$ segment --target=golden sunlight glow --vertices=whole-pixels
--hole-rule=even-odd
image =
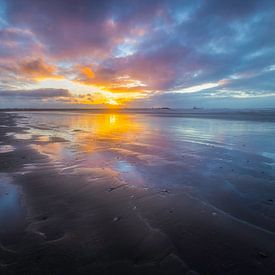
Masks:
[[[110,148],[120,148],[116,145],[122,142],[134,143],[136,139],[137,134],[146,130],[147,125],[136,120],[132,116],[125,114],[112,113],[98,114],[93,114],[93,115],[86,113],[85,114],[76,112],[66,116],[62,116],[62,125],[68,129],[75,129],[82,130],[74,132],[74,142],[79,145],[79,150],[85,153],[100,150],[105,147],[107,143]],[[47,146],[38,144],[31,146],[43,154],[49,155],[52,159],[57,160],[63,154],[62,147],[63,149],[62,143],[49,143]],[[67,139],[67,132],[60,132],[56,131],[55,136]],[[44,131],[37,129],[32,129],[31,134],[45,134]],[[48,137],[44,136],[45,140],[48,140]]]
[[[78,122],[78,127],[82,128],[86,128],[87,131],[92,131],[94,135],[98,138],[104,138],[110,134],[114,131],[118,132],[117,133],[116,137],[119,141],[122,136],[125,140],[125,133],[131,134],[128,138],[133,138],[132,134],[135,136],[138,131],[143,130],[143,126],[131,118],[131,116],[124,114],[118,114],[113,113],[109,114],[104,114],[89,116],[91,115],[83,116],[78,116],[78,118],[74,118]]]
[[[108,90],[108,87],[99,87],[95,85],[83,83],[63,78],[49,78],[45,79],[40,79],[35,83],[27,85],[27,89],[43,89],[47,88],[54,89],[66,89],[71,92],[71,96],[72,97],[68,98],[68,103],[79,104],[102,104],[116,106],[123,105],[128,102],[138,98],[144,98],[147,94],[144,92],[135,92],[127,90],[127,89],[113,92],[112,89]]]
[[[119,105],[119,103],[113,99],[108,99],[107,102],[108,104],[113,105]]]
[[[111,115],[110,114],[109,119],[110,124],[115,124],[116,122],[116,115]]]
[[[39,83],[32,84],[27,87],[30,89],[50,88],[59,89],[66,89],[73,93],[74,94],[86,94],[91,92],[91,88],[93,88],[93,91],[100,91],[100,89],[86,85],[82,84],[80,84],[71,80],[65,79],[53,79],[47,78],[49,79],[44,79],[38,82]]]
[[[59,75],[55,75],[48,77],[50,76],[45,75],[41,75],[37,74],[38,75],[34,75],[33,78],[35,81],[39,82],[47,80],[53,80],[51,79],[55,80],[58,79],[56,80],[60,80],[64,79],[64,76]]]
[[[109,146],[113,148],[112,144],[120,143],[121,141],[126,142],[134,142],[138,133],[146,130],[146,124],[137,121],[133,117],[126,114],[111,113],[109,114],[97,114],[89,115],[91,114],[82,115],[84,114],[79,115],[75,114],[71,117],[61,122],[65,125],[70,129],[81,129],[85,132],[75,132],[75,138],[77,142],[80,146],[80,150],[87,152],[97,150],[95,149],[103,147],[105,142],[108,142]],[[115,132],[115,136],[112,134]]]

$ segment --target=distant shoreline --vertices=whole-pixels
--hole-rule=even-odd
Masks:
[[[232,113],[239,112],[243,113],[252,112],[275,112],[275,108],[247,108],[241,109],[235,108],[237,109],[227,108],[214,108],[216,109],[208,108],[210,109],[202,108],[175,108],[165,107],[161,107],[159,108],[0,108],[0,111],[56,111],[119,111],[117,112],[124,111],[159,111],[171,113],[177,112],[186,113]]]
[[[113,108],[99,109],[84,109],[72,108],[68,109],[58,108],[52,109],[27,108],[25,109],[21,108],[16,109],[0,109],[0,112],[76,112],[81,113],[88,112],[96,114],[102,113],[135,114],[143,114],[160,116],[173,117],[200,118],[216,119],[237,120],[247,120],[254,121],[271,122],[275,122],[275,109],[183,109],[161,108],[131,108],[117,109]]]

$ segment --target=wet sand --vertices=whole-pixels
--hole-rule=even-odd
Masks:
[[[51,112],[23,112],[17,113],[0,113],[0,274],[210,274],[274,274],[275,262],[275,173],[274,168],[275,144],[274,140],[275,126],[274,121],[237,121],[178,117],[156,116],[148,114],[103,114]]]

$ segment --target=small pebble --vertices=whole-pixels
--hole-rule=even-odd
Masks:
[[[268,257],[267,253],[263,252],[264,251],[260,251],[259,250],[258,255],[263,258],[267,258]]]
[[[114,223],[115,222],[118,222],[121,218],[116,216],[116,217],[113,218]]]

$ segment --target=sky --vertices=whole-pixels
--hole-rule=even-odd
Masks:
[[[0,0],[0,108],[95,108],[114,107],[145,108],[158,107],[185,108],[199,107],[204,108],[275,108],[275,0],[269,0],[140,0],[46,0]]]

